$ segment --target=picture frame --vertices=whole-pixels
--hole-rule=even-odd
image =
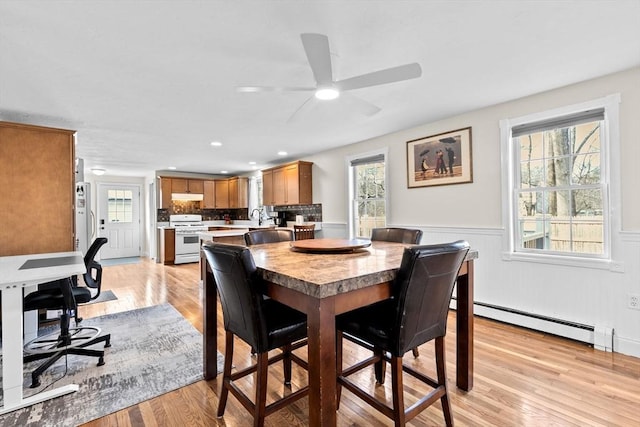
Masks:
[[[468,127],[408,141],[407,142],[407,170],[408,188],[416,188],[432,186],[468,183],[473,182],[472,175],[472,127]]]

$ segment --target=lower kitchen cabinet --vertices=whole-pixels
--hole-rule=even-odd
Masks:
[[[175,260],[175,229],[159,229],[160,239],[160,262],[164,264],[174,264]]]

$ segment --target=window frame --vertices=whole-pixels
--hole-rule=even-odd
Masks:
[[[360,159],[364,159],[382,155],[384,162],[384,176],[385,194],[383,200],[385,204],[385,227],[389,222],[389,171],[388,148],[384,148],[346,157],[345,160],[346,173],[348,185],[347,198],[348,224],[349,238],[357,238],[356,227],[357,222],[355,216],[357,213],[354,205],[355,197],[355,180],[356,182],[355,167],[350,164]]]
[[[619,113],[620,94],[614,94],[602,98],[514,118],[500,120],[501,157],[502,173],[502,214],[504,227],[502,259],[506,261],[525,261],[617,270],[620,266],[615,261],[620,253],[618,233],[621,229],[620,209],[621,205],[619,170],[620,164]],[[515,199],[519,189],[515,187],[520,181],[517,175],[519,171],[519,150],[512,137],[512,128],[526,124],[548,120],[599,108],[604,109],[604,115],[601,144],[601,184],[603,191],[603,217],[604,254],[600,255],[546,251],[528,251],[516,250],[518,241],[518,218]]]

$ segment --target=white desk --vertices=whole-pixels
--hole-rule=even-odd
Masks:
[[[2,361],[3,377],[2,384],[4,400],[4,404],[0,411],[0,415],[56,397],[77,391],[79,386],[72,384],[42,392],[27,398],[23,398],[23,295],[23,288],[58,279],[83,274],[86,270],[81,252],[62,252],[6,257],[0,257],[0,290],[2,294]],[[33,268],[24,268],[23,266],[33,266]],[[31,264],[25,265],[26,261]]]

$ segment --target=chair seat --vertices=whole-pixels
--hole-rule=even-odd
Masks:
[[[59,288],[57,289],[46,289],[26,295],[24,299],[24,311],[30,311],[44,308],[54,310],[64,308],[64,297]],[[80,304],[89,302],[91,299],[91,293],[89,289],[84,287],[79,288],[71,288],[76,302]]]
[[[336,322],[337,329],[342,331],[347,334],[357,337],[375,347],[391,352],[389,346],[392,336],[392,329],[395,319],[390,319],[389,314],[393,312],[393,308],[395,304],[392,298],[378,303],[348,312],[337,317]]]
[[[266,299],[264,303],[265,320],[266,320],[268,335],[268,350],[270,350],[281,347],[289,343],[304,339],[307,335],[307,322],[306,315],[285,305],[270,299]]]

